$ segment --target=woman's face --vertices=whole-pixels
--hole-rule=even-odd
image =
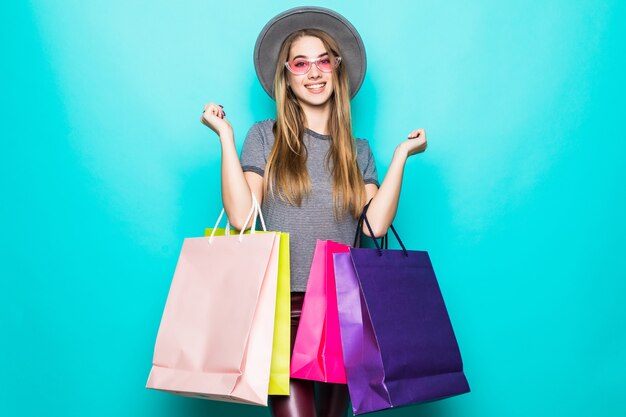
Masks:
[[[287,71],[287,81],[301,105],[320,106],[326,105],[334,90],[332,72],[321,72],[314,62],[307,73],[300,75]],[[320,39],[312,36],[305,36],[298,39],[292,43],[288,59],[290,62],[296,58],[318,59],[327,56],[328,52]]]

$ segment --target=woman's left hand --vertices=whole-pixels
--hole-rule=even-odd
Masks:
[[[415,154],[424,152],[426,150],[427,146],[426,136],[425,129],[417,129],[408,134],[408,140],[407,140],[399,144],[397,149],[405,153],[407,157]]]

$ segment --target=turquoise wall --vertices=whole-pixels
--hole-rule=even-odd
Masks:
[[[414,128],[426,127],[429,149],[408,162],[396,225],[410,248],[430,251],[460,344],[472,393],[436,403],[385,412],[388,416],[626,416],[623,376],[626,372],[626,255],[626,198],[624,153],[626,3],[618,1],[474,2],[389,1],[381,2],[318,2],[347,16],[362,34],[369,60],[365,84],[353,103],[355,133],[370,140],[381,176],[387,170],[395,145]],[[273,105],[256,79],[251,57],[257,34],[271,16],[300,3],[288,1],[265,2],[35,1],[1,3],[1,221],[0,359],[0,414],[4,416],[168,416],[268,415],[266,409],[183,398],[145,389],[155,337],[183,237],[200,235],[220,211],[219,147],[216,135],[198,122],[205,101],[223,103],[234,126],[238,147],[252,122],[273,116]]]

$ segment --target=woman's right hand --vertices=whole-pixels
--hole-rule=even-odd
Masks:
[[[226,114],[224,111],[222,106],[211,102],[205,105],[200,121],[211,129],[222,138],[224,135],[228,135],[232,136],[233,130],[229,121],[225,118]]]

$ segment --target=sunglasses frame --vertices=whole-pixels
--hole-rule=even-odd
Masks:
[[[311,64],[315,64],[319,71],[326,73],[330,73],[337,68],[340,64],[343,59],[339,56],[334,56],[335,64],[330,71],[326,71],[321,69],[319,65],[319,62],[324,59],[330,59],[327,57],[322,57],[313,59],[305,58],[297,58],[300,60],[307,61],[310,65],[306,71],[301,73],[295,72],[291,69],[289,65],[289,61],[286,61],[284,65],[292,74],[299,75],[304,75],[308,73],[313,66]]]

